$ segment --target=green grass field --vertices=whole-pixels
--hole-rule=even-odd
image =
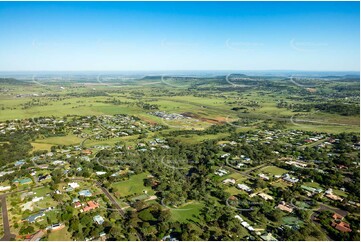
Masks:
[[[232,195],[236,195],[241,193],[241,190],[237,189],[237,188],[233,186],[228,188],[224,191],[227,192]]]
[[[317,188],[322,188],[320,184],[316,182],[305,182],[303,185],[310,187],[316,188],[319,189]]]
[[[200,211],[203,207],[204,206],[202,203],[196,202],[192,202],[182,206],[181,206],[176,209],[171,209],[171,220],[181,222],[187,222],[188,220],[192,220],[196,222],[200,220],[196,217],[200,215]]]
[[[179,140],[182,142],[188,143],[192,144],[199,143],[205,140],[209,140],[225,138],[225,137],[229,136],[229,134],[221,133],[213,135],[196,135],[182,136],[178,136],[175,138]]]
[[[240,183],[248,179],[249,178],[245,176],[240,173],[236,172],[232,172],[234,173],[231,173],[223,177],[222,176],[220,180],[222,181],[228,178],[232,178],[236,180],[236,183]]]
[[[333,189],[333,193],[336,195],[343,197],[347,197],[347,193],[343,191],[335,189]]]
[[[50,188],[48,187],[40,187],[42,188],[37,188],[32,191],[37,194],[35,195],[37,196],[45,196],[46,194],[51,192]]]
[[[68,232],[66,227],[60,230],[56,231],[54,231],[49,233],[49,241],[72,241],[71,234]]]
[[[112,184],[112,187],[116,188],[118,190],[117,194],[119,194],[119,197],[123,197],[134,194],[138,196],[144,194],[143,190],[144,191],[147,190],[147,194],[152,195],[154,194],[154,192],[150,187],[146,187],[142,184],[144,184],[143,179],[147,178],[145,177],[149,174],[145,173],[135,175],[131,176],[129,180],[119,182]]]
[[[46,150],[50,151],[50,150],[53,145],[54,144],[38,143],[34,142],[30,144],[33,146],[33,150],[31,151]]]
[[[268,173],[272,175],[281,175],[288,172],[287,170],[274,166],[267,166],[263,168],[258,171],[258,173]]]
[[[280,180],[278,181],[273,182],[270,184],[274,187],[281,188],[283,189],[288,187],[292,185],[290,184],[289,184],[282,180]]]
[[[79,144],[85,139],[79,138],[74,135],[69,134],[69,135],[57,137],[52,137],[41,139],[35,140],[34,144],[35,143],[39,145],[39,144],[50,145],[68,145]]]
[[[282,220],[284,223],[284,224],[289,225],[301,225],[304,223],[301,220],[296,217],[290,216],[286,216],[288,217],[283,217]]]

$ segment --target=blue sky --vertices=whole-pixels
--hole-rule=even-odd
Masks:
[[[0,2],[0,71],[81,70],[125,71],[148,70],[303,70],[342,71],[359,70],[360,60],[360,21],[359,2],[187,2],[57,2]]]

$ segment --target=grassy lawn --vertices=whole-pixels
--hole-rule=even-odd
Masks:
[[[205,140],[211,140],[215,139],[224,138],[230,135],[226,133],[220,133],[218,134],[202,135],[198,135],[180,136],[179,136],[175,138],[179,140],[182,142],[194,144],[195,143],[199,143]]]
[[[138,142],[138,139],[139,135],[130,135],[132,136],[118,137],[105,140],[101,140],[91,139],[86,140],[83,145],[87,147],[90,147],[96,145],[113,145],[118,142],[123,141],[129,143],[133,143],[133,145]]]
[[[145,194],[143,192],[145,189],[148,193],[150,195],[154,194],[154,192],[150,187],[146,187],[142,184],[144,184],[143,179],[147,178],[148,173],[142,173],[135,175],[131,176],[129,180],[118,182],[113,184],[112,187],[113,187],[119,190],[115,193],[120,197],[123,197],[134,194],[137,195]]]
[[[236,195],[241,193],[241,191],[235,187],[233,186],[228,188],[224,191],[230,193],[232,195]]]
[[[290,186],[290,184],[288,184],[282,180],[278,180],[277,182],[273,182],[270,184],[274,187],[281,188],[286,188]]]
[[[187,222],[188,220],[192,220],[196,222],[198,221],[198,217],[200,213],[200,211],[203,207],[204,205],[201,203],[197,202],[193,202],[182,206],[181,206],[176,209],[171,209],[171,220],[174,221],[183,222]]]
[[[37,144],[46,144],[51,146],[52,145],[65,145],[80,144],[84,139],[76,137],[75,135],[67,135],[65,136],[55,137],[51,137],[43,139],[39,139],[34,142]]]
[[[49,241],[72,241],[70,233],[67,231],[67,227],[66,227],[62,229],[57,231],[51,232],[49,234]]]
[[[50,197],[44,197],[44,199],[38,202],[34,203],[34,207],[37,209],[45,209],[49,207],[53,207],[57,206],[58,203]]]
[[[240,183],[248,179],[248,178],[241,174],[236,172],[232,173],[221,178],[223,179],[221,179],[222,181],[228,178],[232,178],[236,180],[236,183]]]
[[[319,189],[317,188],[322,188],[320,184],[316,182],[305,182],[303,185],[310,187],[316,188]]]
[[[333,191],[334,194],[342,197],[347,197],[347,193],[343,191],[335,189]]]
[[[50,193],[51,192],[50,188],[46,187],[43,187],[35,189],[32,191],[37,194],[35,196],[39,197],[43,196],[45,197],[47,193]]]
[[[306,203],[301,201],[297,201],[296,200],[295,205],[301,208],[304,208],[307,209],[311,207]]]
[[[268,173],[274,175],[281,175],[289,171],[286,170],[275,166],[267,166],[259,170],[259,173]]]
[[[282,222],[283,220],[284,224],[289,225],[301,225],[304,223],[296,217],[288,216],[283,218],[282,217]]]
[[[36,143],[35,142],[30,144],[33,146],[33,150],[32,151],[42,150],[46,150],[50,151],[51,147],[53,146],[52,144]]]

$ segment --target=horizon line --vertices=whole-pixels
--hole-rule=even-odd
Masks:
[[[220,72],[231,71],[293,71],[312,72],[360,72],[360,70],[308,70],[302,69],[298,70],[292,69],[212,69],[183,69],[163,70],[159,69],[153,70],[144,70],[138,69],[140,70],[0,70],[0,72],[164,72],[175,71],[180,72],[185,71],[183,72],[192,71],[216,71]]]

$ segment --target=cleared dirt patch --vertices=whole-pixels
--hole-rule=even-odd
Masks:
[[[220,119],[222,118],[217,119],[205,118],[200,116],[200,115],[192,113],[193,112],[184,112],[186,113],[181,113],[181,115],[195,119],[197,119],[201,121],[210,123],[215,124],[220,124],[226,122]]]

